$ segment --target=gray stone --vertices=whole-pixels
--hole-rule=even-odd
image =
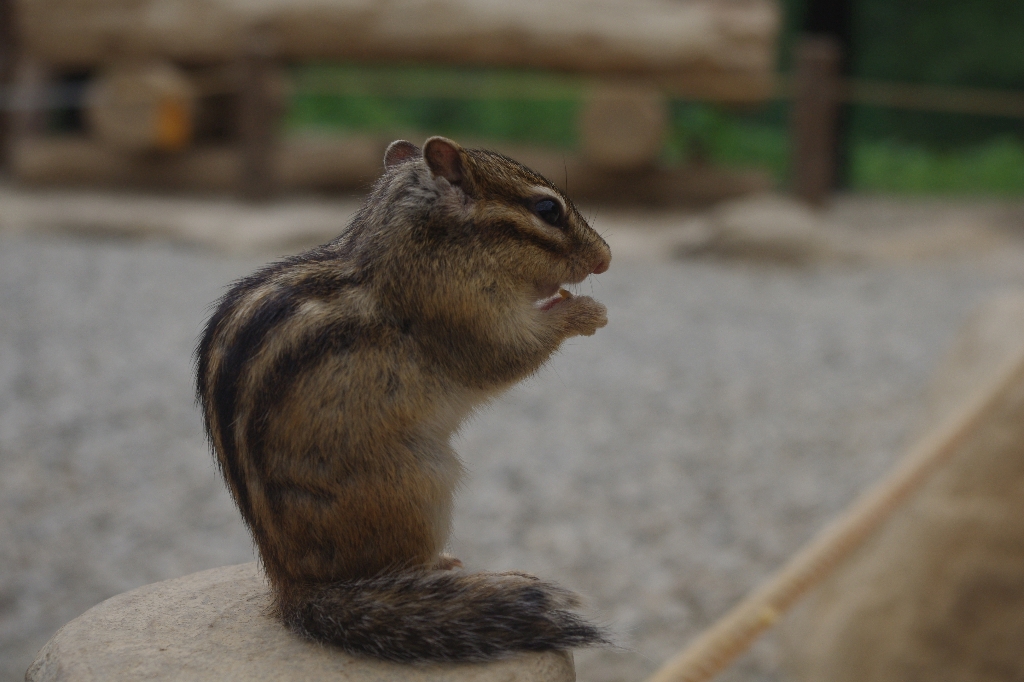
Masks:
[[[823,222],[817,214],[801,203],[783,196],[767,194],[738,199],[721,205],[705,216],[708,226],[709,239],[697,249],[682,244],[678,255],[684,256],[704,254],[723,257],[791,263],[802,263],[823,256],[826,250],[823,232]]]
[[[323,680],[373,682],[404,680],[411,682],[568,682],[576,679],[571,654],[563,652],[530,653],[486,664],[430,664],[404,665],[353,657],[295,636],[270,615],[269,589],[255,562],[204,571],[175,579],[152,584],[108,599],[61,628],[42,649],[26,674],[26,682],[164,680]]]

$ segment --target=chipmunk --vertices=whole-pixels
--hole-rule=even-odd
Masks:
[[[322,246],[269,265],[234,284],[210,318],[197,348],[197,390],[208,436],[228,486],[252,534],[281,619],[295,632],[353,653],[396,661],[481,661],[513,653],[607,644],[606,632],[574,613],[579,598],[565,589],[522,573],[464,573],[458,560],[443,554],[450,530],[453,499],[463,468],[449,441],[472,410],[538,369],[567,337],[592,334],[606,323],[606,308],[590,297],[572,295],[562,287],[608,270],[611,251],[567,197],[542,176],[495,152],[464,148],[446,138],[432,136],[421,149],[407,141],[394,141],[385,152],[384,173],[341,236]]]

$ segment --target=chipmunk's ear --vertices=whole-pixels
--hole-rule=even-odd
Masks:
[[[444,177],[451,185],[461,185],[466,177],[465,166],[463,162],[463,151],[458,144],[444,137],[436,136],[430,138],[424,143],[423,156],[434,176]]]
[[[398,140],[391,143],[386,150],[384,157],[384,165],[386,170],[389,170],[396,165],[415,158],[419,156],[421,152],[420,148],[412,143],[405,140]]]

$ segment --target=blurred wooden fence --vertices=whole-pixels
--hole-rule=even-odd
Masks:
[[[645,0],[626,14],[610,0],[578,0],[595,6],[580,26],[562,25],[523,35],[526,19],[494,15],[494,7],[469,0],[445,0],[438,7],[473,9],[477,14],[454,25],[434,22],[415,41],[396,37],[392,23],[355,14],[347,0],[317,5],[316,12],[293,2],[270,2],[267,17],[232,17],[220,0],[188,0],[187,12],[152,20],[151,11],[127,0],[0,0],[0,151],[15,177],[32,181],[154,185],[236,191],[251,199],[270,196],[278,189],[337,184],[363,186],[379,171],[379,142],[354,141],[319,150],[313,145],[282,145],[278,129],[286,98],[279,67],[308,59],[342,59],[373,63],[397,59],[440,64],[496,64],[561,71],[582,85],[584,103],[580,117],[581,154],[570,160],[527,150],[523,161],[576,176],[575,189],[594,195],[666,203],[682,196],[708,201],[766,187],[768,179],[695,167],[679,173],[656,163],[668,125],[667,102],[672,97],[746,106],[774,98],[791,99],[792,191],[811,204],[822,204],[836,185],[838,110],[843,103],[1024,118],[1024,93],[841,79],[839,42],[824,36],[806,36],[797,42],[793,74],[773,77],[773,53],[780,19],[775,0],[750,0],[726,6],[713,0]],[[45,108],[68,108],[67,98],[78,98],[90,134],[72,140],[45,137]],[[195,145],[196,130],[204,125],[226,131],[231,144],[217,148]],[[62,73],[87,73],[86,85],[71,93],[54,89]],[[406,0],[405,28],[410,30],[421,2]],[[546,17],[549,5],[539,0],[520,11]],[[663,22],[642,14],[664,12]],[[446,95],[473,96],[472,88]],[[330,39],[339,31],[353,40]],[[462,39],[461,53],[450,46]]]

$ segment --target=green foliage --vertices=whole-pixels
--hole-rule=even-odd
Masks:
[[[864,78],[910,82],[997,88],[1024,88],[1024,41],[1020,37],[1024,24],[1024,3],[1016,0],[859,0],[854,5],[854,47],[851,65],[853,75]]]
[[[1024,90],[1024,40],[1020,39],[1024,20],[1024,3],[1014,0],[859,0],[855,5],[851,76],[885,81],[1020,90]],[[849,182],[853,189],[908,192],[1024,194],[1024,120],[959,114],[860,107],[852,107],[849,116]]]
[[[862,141],[852,147],[849,171],[851,189],[862,191],[902,193],[1024,195],[1024,145],[1016,138],[1005,136],[975,147],[945,152],[893,142]]]
[[[544,74],[489,70],[447,69],[416,67],[389,67],[317,66],[297,70],[295,77],[296,89],[287,123],[291,129],[316,128],[401,135],[413,131],[464,138],[530,142],[561,148],[571,148],[576,142],[575,120],[579,99],[579,86],[573,82]]]
[[[558,147],[570,147],[575,143],[574,116],[574,103],[566,102],[507,100],[460,100],[448,98],[409,98],[350,95],[300,94],[294,100],[288,123],[290,128],[322,128],[343,131],[366,131],[401,135],[413,130],[456,137],[538,143]]]
[[[669,138],[666,145],[665,160],[672,164],[701,159],[724,166],[755,167],[768,171],[781,185],[788,174],[789,160],[788,137],[785,124],[785,107],[776,105],[752,112],[735,112],[707,104],[688,102],[673,102],[671,109],[671,124]]]

